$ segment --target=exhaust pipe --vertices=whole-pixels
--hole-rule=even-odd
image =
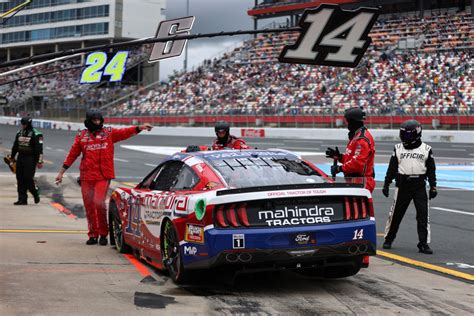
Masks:
[[[369,247],[365,244],[363,244],[359,246],[359,251],[360,253],[364,253],[367,252],[368,248]]]
[[[242,253],[239,255],[239,259],[240,261],[245,263],[250,261],[252,259],[252,255],[248,253]]]
[[[359,253],[359,246],[355,245],[351,245],[348,249],[348,253],[350,254],[354,254]]]
[[[238,261],[239,260],[239,256],[237,254],[233,253],[228,253],[226,256],[226,260],[231,263],[234,263]]]

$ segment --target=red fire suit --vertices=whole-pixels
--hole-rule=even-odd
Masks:
[[[365,177],[365,187],[372,193],[375,187],[374,172],[375,142],[372,136],[366,127],[362,127],[356,131],[354,137],[349,142],[346,148],[346,152],[340,156],[339,160],[342,164],[341,169],[343,172],[345,177]]]
[[[236,137],[232,135],[229,135],[227,143],[225,146],[220,143],[218,139],[215,139],[212,146],[212,150],[222,150],[227,148],[228,149],[238,149],[236,150],[243,149],[250,149],[250,145],[249,147],[244,140]]]
[[[107,236],[108,232],[106,203],[105,205],[106,196],[111,179],[115,178],[114,167],[114,143],[127,139],[141,132],[137,127],[119,128],[104,127],[99,131],[92,133],[86,129],[79,131],[71,148],[69,153],[64,162],[63,168],[68,169],[82,152],[82,157],[80,169],[81,190],[88,223],[88,237]]]

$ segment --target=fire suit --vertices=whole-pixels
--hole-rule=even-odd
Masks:
[[[30,191],[35,198],[40,195],[33,178],[35,174],[37,164],[43,164],[43,136],[41,132],[34,128],[30,127],[29,128],[18,130],[12,149],[11,157],[14,158],[18,152],[18,155],[16,169],[16,175],[18,186],[18,201],[27,203],[27,191]]]
[[[365,126],[363,126],[356,131],[354,137],[349,142],[346,148],[345,154],[340,155],[339,160],[342,164],[341,169],[345,177],[365,177],[365,187],[372,193],[375,187],[374,172],[375,142],[372,136]]]
[[[86,129],[79,131],[71,148],[63,164],[63,169],[68,169],[82,152],[82,157],[80,167],[81,190],[88,223],[88,236],[96,238],[99,236],[107,236],[108,232],[107,221],[107,212],[105,202],[106,196],[111,179],[115,178],[114,167],[114,143],[125,140],[139,133],[138,127],[118,128],[105,127],[93,134]]]
[[[215,139],[212,146],[212,150],[234,149],[250,149],[250,145],[249,147],[244,140],[236,137],[232,135],[229,135],[226,145],[224,145],[220,143],[218,138]]]

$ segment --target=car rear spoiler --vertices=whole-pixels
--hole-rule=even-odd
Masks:
[[[255,192],[269,191],[288,190],[302,189],[319,188],[317,189],[326,188],[364,188],[364,183],[320,183],[318,184],[310,183],[307,184],[298,184],[278,185],[264,186],[243,188],[222,190],[216,192],[217,197],[218,196]]]

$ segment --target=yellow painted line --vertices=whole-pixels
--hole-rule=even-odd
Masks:
[[[474,281],[474,274],[465,273],[450,269],[419,261],[408,258],[383,251],[377,250],[377,255],[408,264],[419,267],[438,272],[446,274],[467,280]]]
[[[51,165],[53,164],[53,162],[49,160],[43,160],[43,163]]]
[[[377,233],[376,235],[379,237],[383,237],[386,235],[383,233]]]
[[[88,232],[85,230],[50,230],[30,229],[0,229],[0,233],[49,233],[70,234],[83,234]]]

